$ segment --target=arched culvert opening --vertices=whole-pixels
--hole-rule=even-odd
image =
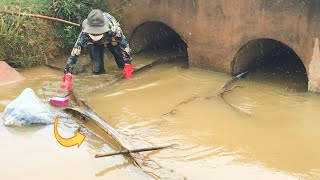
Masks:
[[[133,55],[143,53],[151,53],[157,56],[158,55],[163,57],[164,55],[170,58],[174,58],[178,60],[181,60],[187,63],[188,59],[187,44],[183,41],[180,35],[170,27],[163,23],[154,21],[149,21],[138,26],[133,32],[129,40]]]
[[[304,65],[302,61],[296,53],[289,47],[281,42],[275,40],[269,39],[258,39],[251,41],[241,48],[235,56],[233,61],[231,65],[233,75],[239,74],[244,71],[250,71],[249,76],[251,79],[273,83],[284,86],[288,89],[296,91],[308,91],[308,79],[306,70]]]

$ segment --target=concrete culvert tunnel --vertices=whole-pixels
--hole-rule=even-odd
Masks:
[[[155,21],[149,21],[138,26],[133,32],[130,38],[130,44],[132,51],[132,55],[149,52],[154,53],[154,55],[162,55],[166,54],[169,57],[173,57],[183,61],[188,62],[188,58],[187,45],[182,39],[179,34],[170,27],[163,23]]]
[[[304,65],[302,61],[299,57],[291,48],[279,41],[274,40],[270,39],[258,39],[249,42],[239,50],[235,56],[233,61],[231,65],[232,71],[232,75],[236,75],[240,73],[245,71],[249,71],[249,77],[254,80],[265,81],[286,87],[286,89],[296,91],[303,92],[308,90],[308,79],[306,70]]]

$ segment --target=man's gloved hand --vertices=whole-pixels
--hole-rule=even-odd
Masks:
[[[125,64],[123,71],[123,74],[126,79],[128,79],[132,77],[132,72],[133,74],[134,69],[133,65],[129,64]]]
[[[60,86],[62,89],[71,89],[73,88],[72,83],[72,77],[71,73],[68,73],[64,75],[62,79],[62,82]]]
[[[68,65],[66,65],[66,68],[64,70],[64,74],[70,73],[71,75],[72,73],[73,68]]]

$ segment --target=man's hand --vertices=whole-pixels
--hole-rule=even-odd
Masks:
[[[71,73],[68,73],[64,75],[62,79],[62,82],[60,86],[62,89],[71,89],[73,88],[72,83],[72,77]]]
[[[81,53],[81,49],[79,48],[74,48],[71,53],[71,55],[74,55],[79,56]]]
[[[132,72],[133,74],[134,69],[133,65],[129,64],[125,64],[123,71],[123,74],[126,79],[128,79],[132,77]]]

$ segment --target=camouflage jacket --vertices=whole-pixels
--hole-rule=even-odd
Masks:
[[[130,50],[129,45],[123,33],[119,23],[118,23],[114,17],[109,14],[104,12],[103,14],[109,21],[109,25],[110,31],[109,31],[105,33],[104,34],[103,38],[96,42],[93,42],[89,35],[85,32],[81,32],[68,59],[66,67],[66,69],[72,68],[73,66],[76,62],[80,54],[82,49],[91,44],[97,44],[106,45],[110,43],[114,46],[118,46],[124,51],[130,54]]]

